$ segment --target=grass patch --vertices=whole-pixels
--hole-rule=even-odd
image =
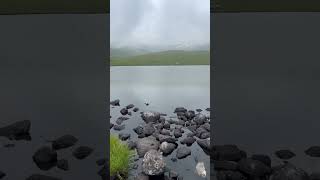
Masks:
[[[127,57],[111,57],[111,66],[146,66],[151,65],[149,66],[166,65],[210,65],[210,52],[208,51],[183,51],[171,50],[173,51],[168,51],[152,53]]]
[[[134,155],[134,151],[130,150],[127,145],[128,144],[123,143],[118,137],[114,135],[110,135],[110,175],[113,176],[118,176],[125,177],[128,175],[129,167],[131,160],[132,156]]]

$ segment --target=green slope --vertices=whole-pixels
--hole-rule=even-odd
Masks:
[[[128,57],[111,57],[111,66],[135,66],[156,65],[209,65],[210,63],[210,55],[209,51],[166,51],[162,52],[152,53],[147,54]]]

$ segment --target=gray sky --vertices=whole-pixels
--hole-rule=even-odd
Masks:
[[[196,45],[209,44],[210,40],[210,0],[111,0],[110,19],[111,28],[110,35],[111,47],[132,46],[174,46],[180,44]]]

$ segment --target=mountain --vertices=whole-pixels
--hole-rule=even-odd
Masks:
[[[173,50],[167,50],[169,51],[156,52],[139,55],[131,56],[125,56],[111,57],[111,66],[133,66],[154,65],[209,65],[210,63],[210,52],[208,51],[195,51]]]

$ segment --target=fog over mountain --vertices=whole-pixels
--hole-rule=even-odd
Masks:
[[[136,51],[143,52],[171,50],[208,50],[210,42],[210,0],[125,0],[111,0],[110,19],[111,26],[110,33],[111,48],[115,49],[119,49],[123,48],[128,49],[135,49]]]

